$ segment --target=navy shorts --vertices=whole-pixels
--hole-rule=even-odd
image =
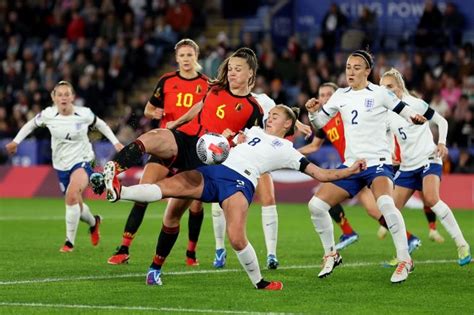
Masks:
[[[398,171],[395,176],[394,181],[395,181],[395,185],[415,190],[422,191],[424,177],[428,175],[436,175],[441,179],[442,169],[442,165],[435,163],[431,163],[424,166],[414,170],[410,171]]]
[[[349,176],[350,177],[332,182],[332,183],[345,190],[350,194],[350,198],[356,195],[366,186],[370,188],[373,181],[376,177],[383,176],[390,178],[393,182],[393,169],[392,165],[385,164],[382,164],[369,167],[365,170],[357,174]],[[339,165],[338,169],[348,168],[344,165]]]
[[[204,176],[204,186],[202,195],[200,200],[204,202],[219,202],[220,205],[223,201],[237,192],[242,192],[250,205],[253,199],[255,188],[251,181],[233,170],[223,165],[214,165],[210,166],[205,166],[195,169],[198,171]]]
[[[77,169],[79,168],[83,168],[86,172],[89,178],[93,172],[93,169],[90,162],[82,162],[75,164],[70,170],[64,171],[56,170],[59,179],[59,183],[60,189],[64,195],[70,182],[70,177],[73,172]]]

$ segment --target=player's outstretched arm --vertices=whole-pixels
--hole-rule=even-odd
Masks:
[[[193,119],[193,118],[197,116],[202,109],[203,107],[203,101],[201,101],[192,106],[190,110],[176,120],[167,123],[166,128],[171,129],[177,128]]]
[[[315,136],[312,141],[312,142],[302,147],[298,148],[298,151],[304,155],[308,155],[319,150],[321,147],[324,141],[325,140],[320,138],[316,136]]]
[[[366,169],[367,167],[365,160],[358,160],[348,168],[340,169],[324,169],[320,168],[313,163],[309,163],[307,167],[305,168],[304,173],[305,173],[321,182],[333,181],[345,178],[358,173]]]
[[[114,146],[117,152],[121,150],[123,146],[116,137],[110,127],[103,120],[98,117],[96,117],[96,121],[95,126]]]
[[[19,131],[15,137],[12,141],[5,145],[5,147],[8,153],[12,155],[16,153],[18,145],[22,141],[32,132],[36,129],[36,125],[33,118],[24,125]]]

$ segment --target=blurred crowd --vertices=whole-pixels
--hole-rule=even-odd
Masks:
[[[72,81],[77,91],[77,104],[87,104],[97,115],[106,118],[124,142],[131,141],[139,134],[152,128],[156,125],[143,117],[143,109],[154,88],[140,93],[133,99],[128,98],[139,79],[152,75],[158,78],[165,64],[168,70],[174,66],[173,45],[180,38],[188,36],[197,41],[201,48],[200,61],[204,73],[211,77],[216,74],[218,66],[234,48],[244,46],[254,49],[259,59],[259,70],[255,91],[266,93],[277,102],[302,107],[302,120],[307,122],[303,105],[309,98],[316,96],[320,84],[330,81],[346,87],[344,76],[347,53],[353,49],[371,47],[375,60],[371,81],[377,84],[382,73],[394,66],[403,74],[409,90],[421,97],[449,121],[448,146],[460,152],[450,170],[474,172],[474,117],[474,78],[473,43],[465,40],[463,35],[464,17],[451,2],[441,11],[433,1],[427,1],[416,31],[400,39],[399,49],[388,49],[386,35],[380,32],[374,13],[365,7],[358,19],[351,19],[343,14],[337,5],[332,5],[321,22],[320,32],[310,37],[295,34],[290,36],[285,46],[276,48],[269,32],[241,32],[238,45],[233,44],[224,29],[213,41],[205,37],[207,1],[156,0],[114,1],[72,0],[67,1],[38,1],[37,6],[26,6],[27,1],[0,2],[0,61],[0,138],[14,135],[21,126],[43,108],[50,105],[49,92],[57,81],[62,79]],[[295,140],[299,145],[306,140],[298,135]]]

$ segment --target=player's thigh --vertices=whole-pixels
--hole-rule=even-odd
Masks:
[[[364,187],[359,193],[358,196],[359,201],[366,210],[369,215],[373,218],[377,220],[381,217],[381,213],[377,206],[376,201],[372,192],[368,187]]]
[[[203,211],[203,203],[201,201],[197,200],[193,200],[189,207],[190,212],[195,213],[199,213]]]
[[[144,168],[142,175],[140,179],[140,184],[153,183],[155,183],[160,180],[166,178],[169,172],[168,168],[158,163],[156,163],[150,162],[152,163],[147,163]]]
[[[256,189],[256,193],[262,205],[262,206],[266,206],[275,205],[276,204],[273,180],[269,172],[264,174],[263,173],[259,179],[258,178],[258,183]]]
[[[440,185],[440,180],[439,176],[432,174],[431,174],[424,177],[423,180],[422,188],[423,192],[424,204],[429,207],[433,207],[440,199],[439,193]]]
[[[350,197],[350,195],[347,191],[336,185],[332,183],[328,182],[326,183],[321,184],[321,187],[315,194],[316,197],[322,200],[331,206],[331,207],[336,205],[340,203]]]
[[[392,196],[393,192],[393,182],[389,177],[385,176],[379,176],[375,178],[374,178],[371,185],[371,189],[374,196],[376,200],[381,196],[384,195]]]
[[[173,134],[170,130],[166,129],[154,129],[142,135],[138,139],[143,143],[146,152],[160,158],[167,159],[171,158],[177,155],[178,147],[175,138]]]
[[[188,199],[182,199],[170,198],[168,201],[167,206],[164,213],[164,217],[163,221],[166,226],[175,226],[177,222],[179,225],[179,222],[182,216],[189,206],[191,204],[192,200]]]
[[[396,207],[400,210],[402,210],[405,205],[408,201],[411,196],[413,195],[414,191],[413,189],[401,186],[395,185],[395,187],[393,193],[393,197],[395,204]]]
[[[89,177],[87,173],[84,168],[78,168],[73,171],[70,177],[70,181],[66,191],[66,203],[70,204],[82,201],[81,195],[87,187],[89,181]]]

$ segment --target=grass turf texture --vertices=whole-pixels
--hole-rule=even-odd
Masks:
[[[426,219],[422,211],[405,210],[404,215],[408,228],[423,240],[423,246],[413,254],[416,269],[403,284],[397,285],[390,284],[391,269],[382,267],[382,262],[393,257],[394,249],[390,236],[381,241],[376,236],[378,225],[359,207],[345,207],[346,214],[360,237],[359,241],[341,252],[345,263],[326,279],[317,279],[323,251],[319,239],[315,233],[305,204],[279,204],[279,236],[278,249],[279,269],[270,271],[265,269],[266,255],[259,206],[254,204],[249,211],[248,236],[257,252],[263,275],[267,280],[282,280],[285,288],[279,292],[258,291],[254,289],[228,244],[228,265],[221,271],[215,271],[212,267],[214,244],[210,206],[206,205],[206,211],[197,251],[200,267],[186,267],[184,262],[187,239],[187,214],[183,219],[179,238],[164,267],[163,287],[150,287],[145,285],[145,274],[153,256],[165,203],[151,204],[131,249],[130,264],[111,267],[106,261],[120,243],[123,227],[132,203],[120,202],[113,205],[102,201],[87,201],[94,213],[100,213],[104,219],[101,229],[102,240],[97,248],[91,246],[86,224],[80,223],[74,252],[65,254],[58,251],[64,240],[65,228],[63,199],[0,199],[0,251],[2,255],[0,273],[0,314],[52,314],[67,313],[78,314],[91,313],[120,314],[169,313],[173,314],[208,313],[318,313],[322,314],[387,313],[474,314],[473,287],[473,263],[464,267],[458,267],[456,247],[438,221],[438,229],[446,240],[442,245],[429,241]],[[474,211],[455,211],[455,215],[468,242],[474,246]],[[340,235],[340,229],[335,225],[336,238]]]

